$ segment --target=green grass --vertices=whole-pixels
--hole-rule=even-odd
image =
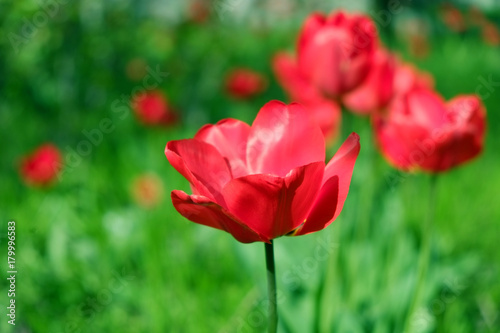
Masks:
[[[16,327],[7,324],[5,313],[1,313],[0,332],[264,332],[266,318],[264,244],[240,244],[226,233],[197,225],[182,218],[173,208],[168,195],[175,189],[190,190],[187,183],[168,163],[163,152],[168,140],[191,137],[200,125],[230,116],[250,122],[263,104],[270,99],[286,99],[270,73],[269,56],[278,49],[291,48],[300,20],[288,21],[274,33],[250,30],[243,24],[212,22],[206,28],[184,24],[178,27],[148,25],[135,18],[140,29],[110,19],[120,30],[109,35],[110,51],[103,55],[102,48],[92,48],[102,31],[87,31],[75,49],[67,43],[71,38],[63,33],[61,52],[50,34],[47,55],[32,45],[35,52],[16,57],[6,44],[0,49],[13,64],[1,63],[6,74],[0,83],[6,97],[0,101],[0,128],[2,145],[0,201],[0,263],[6,263],[6,221],[16,220],[16,258],[18,272],[16,286]],[[357,131],[361,136],[362,149],[354,173],[350,192],[341,217],[325,230],[311,235],[276,239],[275,244],[281,332],[402,332],[415,282],[421,241],[421,226],[427,209],[429,174],[404,175],[391,169],[373,146],[368,120],[352,119],[342,133]],[[439,176],[430,265],[424,291],[424,298],[412,323],[418,332],[500,332],[499,310],[500,298],[498,245],[500,214],[497,195],[500,184],[498,145],[500,91],[497,87],[485,101],[488,111],[488,134],[484,154],[469,164]],[[404,51],[402,56],[435,75],[437,87],[446,97],[476,91],[479,75],[500,81],[499,50],[483,45],[477,38],[446,35],[432,39],[432,53],[427,59],[412,59]],[[138,84],[124,77],[125,61],[137,56],[145,57],[151,67],[160,64],[172,74],[161,86],[182,115],[184,125],[173,129],[149,129],[138,124],[132,115],[121,121],[111,110],[112,101]],[[54,141],[65,151],[67,146],[74,149],[83,138],[82,130],[96,128],[102,118],[110,117],[116,126],[71,172],[68,168],[59,182],[47,190],[27,188],[18,177],[16,160],[44,140]],[[268,92],[249,102],[232,101],[221,92],[223,72],[232,66],[247,65],[265,72],[271,80]],[[147,211],[133,202],[129,188],[134,178],[147,171],[160,175],[165,194],[160,205]],[[5,309],[8,288],[4,278],[0,284],[0,304]],[[75,59],[75,67],[58,67],[65,60]],[[72,97],[58,88],[72,86]],[[78,22],[73,13],[65,24]],[[156,33],[166,39],[158,45]]]

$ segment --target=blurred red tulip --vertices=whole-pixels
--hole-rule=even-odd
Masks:
[[[498,28],[495,24],[489,22],[482,25],[482,37],[485,42],[489,45],[493,46],[497,46],[500,45],[500,32]]]
[[[159,91],[151,91],[139,94],[133,97],[132,106],[137,116],[141,122],[147,125],[169,125],[175,123],[177,120],[177,116],[170,107],[164,95]]]
[[[395,77],[397,65],[396,57],[385,50],[381,48],[376,51],[370,71],[367,77],[360,86],[343,97],[343,102],[347,108],[356,113],[366,115],[385,107],[392,97],[395,90]]]
[[[344,96],[343,101],[347,108],[358,114],[371,114],[377,112],[382,112],[387,106],[391,100],[412,90],[418,88],[433,88],[434,82],[433,77],[427,73],[418,71],[415,67],[400,60],[394,55],[383,49],[378,49],[371,70],[367,78],[358,88]]]
[[[157,175],[153,174],[145,174],[136,178],[133,182],[131,190],[134,201],[141,206],[145,208],[151,208],[157,205],[161,200],[163,196],[163,188],[161,179]]]
[[[319,13],[312,14],[306,21],[299,36],[297,49],[298,57],[298,67],[302,74],[319,89],[322,93],[331,98],[337,97],[353,89],[363,81],[368,74],[371,65],[373,54],[377,45],[377,33],[375,25],[369,17],[358,14],[347,14],[341,11],[334,11],[327,17]]]
[[[194,22],[200,24],[206,22],[210,16],[210,10],[211,12],[210,4],[210,0],[194,0],[190,2],[188,10],[188,14],[190,19]]]
[[[39,147],[31,154],[23,158],[21,162],[20,172],[23,180],[29,185],[38,186],[44,186],[48,185],[55,180],[62,168],[62,162],[63,160],[60,152],[58,148],[52,144],[48,143]]]
[[[317,122],[321,129],[327,142],[330,143],[338,134],[341,121],[341,110],[337,103],[322,96],[317,90],[299,71],[295,60],[289,55],[285,53],[277,53],[273,59],[273,69],[278,81],[288,94],[293,101],[302,104]]]
[[[433,76],[429,73],[421,71],[417,69],[411,64],[400,62],[397,66],[394,79],[394,90],[393,97],[397,97],[405,94],[411,91],[411,90],[423,88],[432,89],[434,86],[434,80]]]
[[[264,91],[267,87],[267,81],[265,77],[259,73],[250,69],[242,68],[237,68],[239,69],[234,69],[227,75],[225,83],[226,90],[229,95],[235,98],[240,99],[247,99],[255,96]]]
[[[351,134],[325,168],[325,141],[320,129],[301,105],[295,103],[288,105],[278,101],[271,101],[262,108],[251,126],[235,119],[225,119],[214,125],[207,125],[201,128],[194,138],[168,142],[165,151],[168,161],[190,182],[194,195],[177,190],[172,191],[172,201],[177,211],[191,221],[229,232],[240,242],[247,243],[258,241],[266,242],[287,234],[301,235],[321,230],[334,221],[341,211],[347,195],[354,165],[360,149],[359,137],[356,133]]]
[[[465,31],[466,27],[464,16],[461,11],[448,2],[442,6],[440,14],[442,20],[447,27],[452,30],[456,32],[461,32]]]
[[[395,167],[405,170],[420,169],[431,172],[442,172],[459,165],[477,156],[481,151],[483,146],[485,127],[485,112],[482,102],[475,96],[459,96],[446,103],[433,91],[426,89],[416,89],[393,101],[386,116],[376,115],[373,122],[378,143],[380,148],[385,156]]]

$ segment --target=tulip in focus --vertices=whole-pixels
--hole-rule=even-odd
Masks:
[[[161,200],[163,196],[163,188],[161,179],[157,175],[153,174],[145,174],[136,178],[133,182],[131,190],[134,201],[141,206],[145,208],[151,208],[157,205]]]
[[[278,101],[271,101],[262,108],[251,126],[236,119],[225,119],[216,124],[203,126],[193,138],[168,142],[164,153],[172,166],[190,182],[193,195],[175,189],[171,195],[174,206],[178,212],[191,221],[226,231],[240,242],[249,243],[259,241],[269,243],[273,239],[285,235],[302,235],[321,230],[333,222],[340,213],[347,195],[354,166],[360,147],[358,134],[352,133],[325,167],[325,141],[320,128],[301,105],[294,103],[287,105]]]
[[[228,94],[233,97],[239,99],[246,99],[251,98],[259,94],[264,91],[267,87],[267,81],[265,77],[259,73],[250,69],[243,68],[239,68],[231,71],[227,76],[225,82],[225,87]]]
[[[48,143],[39,147],[31,154],[23,158],[21,162],[20,171],[22,178],[28,185],[39,186],[47,186],[55,180],[62,168],[62,162],[63,160],[60,152],[58,148],[52,144]]]
[[[430,172],[442,172],[471,160],[482,151],[484,141],[485,123],[485,109],[480,99],[475,96],[459,96],[454,98],[447,103],[433,91],[426,89],[416,89],[392,102],[386,115],[376,115],[373,122],[379,147],[386,158],[396,167],[405,171],[419,169]]]
[[[274,72],[278,81],[288,94],[293,102],[297,102],[304,106],[320,127],[328,144],[337,137],[341,121],[341,111],[340,107],[335,101],[326,99],[301,73],[298,68],[295,59],[286,53],[279,53],[274,56],[272,64]]]
[[[134,111],[141,122],[146,125],[169,125],[174,124],[177,120],[177,116],[170,107],[164,95],[159,91],[150,91],[141,93],[133,97],[132,104]]]
[[[375,25],[369,17],[358,14],[348,14],[341,11],[336,11],[327,16],[317,13],[311,15],[306,21],[300,34],[297,47],[298,66],[303,76],[328,98],[335,98],[357,87],[367,76],[373,59],[373,55],[377,46],[377,33]]]

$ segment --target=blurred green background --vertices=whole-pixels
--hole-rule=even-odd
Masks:
[[[7,323],[8,286],[5,277],[0,282],[0,332],[264,332],[266,323],[264,250],[262,244],[239,244],[228,234],[191,223],[175,213],[168,195],[173,188],[189,191],[188,183],[168,163],[163,153],[166,141],[190,137],[203,125],[229,116],[251,122],[262,105],[271,99],[288,100],[270,72],[270,59],[277,50],[292,50],[302,21],[313,10],[330,11],[336,8],[366,11],[374,20],[386,45],[406,60],[435,75],[437,90],[448,98],[463,93],[481,93],[488,112],[488,131],[484,154],[471,163],[438,177],[435,225],[430,264],[423,300],[411,322],[415,332],[500,332],[500,241],[499,164],[500,49],[493,35],[476,23],[478,13],[498,28],[500,7],[495,1],[467,2],[401,1],[398,13],[388,13],[388,1],[270,1],[214,0],[197,7],[187,1],[88,0],[53,0],[49,1],[0,1],[0,134],[2,149],[0,184],[0,266],[2,278],[7,272],[7,221],[16,220],[16,327]],[[374,148],[369,121],[344,113],[343,137],[352,130],[360,133],[362,148],[343,213],[332,226],[316,234],[294,238],[280,238],[275,241],[281,332],[402,332],[414,286],[421,239],[420,226],[427,210],[429,175],[408,175],[392,170]],[[141,125],[130,110],[122,120],[112,109],[115,102],[126,106],[133,89],[141,85],[149,69],[168,73],[158,85],[182,119],[178,127],[154,128]],[[39,144],[51,141],[65,153],[66,166],[62,177],[49,189],[28,188],[18,175],[19,159]],[[247,101],[231,99],[223,89],[227,70],[246,66],[262,73],[270,80],[267,91]],[[141,207],[130,194],[135,178],[146,173],[157,175],[164,194],[159,204],[151,208]],[[74,153],[77,146],[106,117],[115,125],[85,157]],[[450,6],[462,14],[463,28],[458,14],[448,14]],[[326,155],[331,158],[339,142]]]

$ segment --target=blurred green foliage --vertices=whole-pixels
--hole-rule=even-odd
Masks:
[[[263,332],[265,325],[263,244],[241,245],[225,233],[190,223],[175,213],[168,196],[172,189],[188,190],[187,182],[169,166],[162,152],[167,141],[192,136],[200,125],[230,116],[250,122],[262,105],[270,99],[287,100],[271,74],[270,57],[280,49],[293,49],[300,24],[310,11],[358,5],[344,1],[298,3],[232,0],[209,2],[209,20],[198,23],[191,21],[188,4],[180,1],[56,1],[0,2],[0,136],[2,144],[0,203],[0,268],[4,277],[7,259],[6,240],[7,221],[16,220],[17,322],[13,328],[1,312],[0,332]],[[368,120],[344,114],[343,134],[354,130],[361,135],[362,151],[357,163],[349,196],[339,220],[324,231],[304,237],[276,239],[281,332],[402,332],[414,284],[421,238],[420,225],[427,207],[428,175],[406,175],[392,170],[374,149]],[[476,27],[459,34],[450,30],[439,20],[439,8],[435,2],[402,3],[404,9],[386,24],[378,22],[382,39],[405,59],[434,74],[437,88],[445,97],[482,90],[488,113],[488,136],[484,154],[474,162],[440,176],[430,271],[425,284],[425,299],[412,323],[418,332],[500,332],[499,236],[500,208],[498,204],[499,172],[499,82],[483,89],[484,81],[500,82],[500,48],[486,45]],[[178,128],[147,128],[137,123],[127,103],[132,91],[141,85],[148,68],[170,73],[159,86],[183,119]],[[51,189],[32,189],[23,184],[17,173],[19,157],[47,140],[56,143],[66,155],[66,171]],[[234,101],[223,92],[224,75],[230,68],[246,66],[266,74],[271,84],[265,93],[250,101]],[[147,171],[159,174],[166,193],[159,207],[144,210],[130,198],[131,181]],[[413,56],[403,27],[416,18],[427,23],[429,52],[425,58]],[[73,156],[77,145],[106,117],[115,125],[86,156]],[[0,299],[5,313],[8,285],[2,277]],[[374,18],[383,8],[384,3],[367,8]],[[485,8],[489,19],[498,21],[498,10]],[[115,105],[127,108],[124,118],[118,116]]]

